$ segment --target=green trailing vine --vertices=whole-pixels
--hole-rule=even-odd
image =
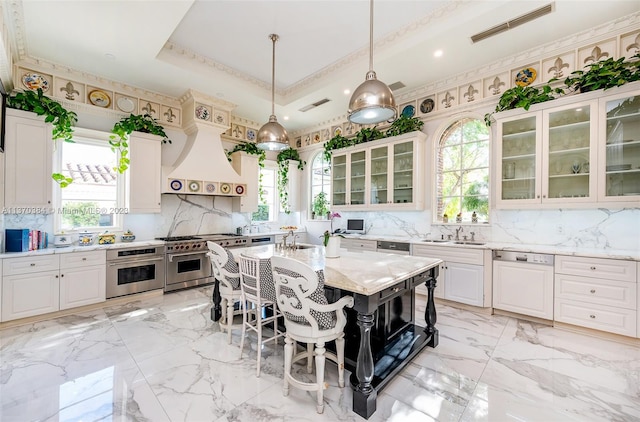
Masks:
[[[129,154],[129,145],[128,140],[131,133],[135,131],[162,136],[162,143],[172,143],[166,134],[163,127],[158,122],[158,121],[148,114],[140,115],[131,114],[127,117],[124,117],[114,125],[111,132],[114,134],[110,136],[109,143],[113,152],[119,153],[119,161],[114,170],[122,174],[128,169],[130,163]]]
[[[289,147],[290,148],[280,151],[277,157],[278,170],[277,175],[277,184],[279,195],[281,210],[287,214],[290,214],[290,209],[288,189],[289,175],[288,176],[289,168],[289,161],[293,160],[298,162],[297,167],[299,170],[303,170],[307,162],[301,160],[298,151]]]
[[[528,111],[531,105],[552,100],[563,94],[564,90],[561,88],[553,88],[549,85],[542,85],[538,87],[528,86],[523,87],[519,86],[514,87],[505,91],[500,98],[494,112],[488,113],[484,116],[485,124],[490,127],[493,113],[494,113],[517,108],[523,108]]]
[[[52,140],[62,139],[67,142],[73,142],[73,128],[77,122],[77,114],[64,108],[60,103],[44,95],[41,88],[36,91],[29,90],[15,93],[7,98],[7,106],[11,108],[32,112],[40,116],[45,116],[45,123],[52,123]],[[62,188],[66,187],[73,182],[73,178],[67,177],[60,173],[52,173],[52,179],[58,183]]]
[[[266,158],[265,151],[258,148],[255,143],[245,142],[241,142],[243,143],[236,144],[231,151],[226,151],[227,158],[230,163],[232,160],[231,156],[233,153],[241,151],[249,154],[258,156],[258,164],[260,168],[264,168],[264,163]],[[258,187],[259,200],[262,204],[266,201],[265,192],[263,185],[262,172],[259,172]]]
[[[401,114],[390,126],[385,133],[385,137],[389,137],[396,136],[414,131],[421,131],[424,125],[424,122],[418,118],[414,117],[409,117]]]

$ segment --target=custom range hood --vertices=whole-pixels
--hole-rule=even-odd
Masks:
[[[245,196],[248,181],[235,171],[232,165],[228,160],[222,144],[221,136],[230,126],[230,112],[234,108],[233,104],[189,90],[181,99],[183,118],[183,126],[188,138],[181,154],[173,167],[163,167],[162,171],[163,193],[206,195]]]

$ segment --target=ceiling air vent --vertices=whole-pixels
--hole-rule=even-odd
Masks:
[[[330,101],[330,99],[326,98],[320,100],[306,106],[298,110],[304,112],[305,112],[324,104]]]
[[[395,82],[387,86],[392,90],[393,91],[394,91],[405,87],[406,85],[399,81],[397,82]]]
[[[497,34],[508,30],[541,17],[554,11],[555,3],[550,3],[544,6],[525,14],[495,26],[487,30],[471,36],[471,39],[473,43],[483,40]]]

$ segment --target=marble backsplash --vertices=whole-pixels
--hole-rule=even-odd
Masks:
[[[471,236],[474,231],[476,240],[541,245],[586,247],[619,250],[640,250],[640,208],[618,209],[620,210],[596,209],[495,210],[490,213],[491,224],[431,224],[431,211],[375,212],[341,212],[341,217],[333,220],[333,229],[345,228],[347,218],[365,218],[368,234],[418,239],[428,237],[437,239],[450,234],[455,235],[455,229],[462,226],[461,235]],[[124,216],[124,229],[132,230],[139,240],[148,240],[156,237],[214,233],[235,232],[237,227],[251,226],[250,214],[233,212],[232,198],[188,195],[163,195],[161,214],[130,214]],[[25,228],[43,230],[53,235],[53,217],[43,215],[5,215],[0,218],[0,228],[3,235],[5,228]],[[283,214],[278,222],[260,227],[261,231],[277,230],[281,225],[297,225],[308,229],[310,242],[319,243],[319,235],[329,228],[329,221],[303,221],[299,212],[288,215]]]

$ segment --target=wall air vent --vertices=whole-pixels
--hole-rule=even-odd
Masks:
[[[306,106],[298,110],[304,112],[305,112],[324,104],[330,101],[330,99],[326,98],[320,100]]]
[[[397,81],[387,86],[393,91],[394,91],[405,87],[406,85],[399,81]]]
[[[530,12],[500,24],[472,36],[471,37],[472,42],[475,43],[495,35],[536,19],[554,11],[555,7],[555,3],[550,3],[546,5]]]

